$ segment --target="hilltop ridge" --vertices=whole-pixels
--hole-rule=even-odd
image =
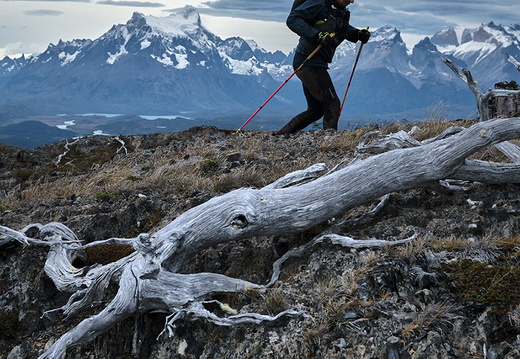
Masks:
[[[246,292],[219,298],[232,308],[274,314],[286,308],[298,307],[311,315],[308,319],[290,319],[267,325],[248,325],[225,328],[199,322],[179,322],[172,337],[160,334],[166,317],[159,312],[128,319],[88,345],[69,349],[67,358],[179,358],[188,357],[239,358],[282,357],[291,358],[396,357],[407,358],[434,357],[442,358],[479,357],[484,351],[489,357],[512,359],[520,356],[520,265],[518,257],[520,246],[520,185],[465,184],[456,191],[437,186],[393,193],[381,211],[361,222],[351,222],[371,210],[377,203],[367,203],[313,230],[280,237],[261,237],[216,246],[194,256],[182,273],[213,272],[264,284],[270,277],[272,262],[292,248],[307,242],[317,234],[346,220],[343,234],[359,239],[400,239],[419,232],[419,240],[409,245],[393,249],[349,250],[324,244],[308,255],[285,264],[280,282],[265,294]],[[262,187],[291,172],[322,161],[330,167],[353,158],[355,147],[371,127],[335,132],[319,130],[299,133],[286,138],[261,131],[245,131],[241,134],[212,127],[195,127],[183,132],[128,136],[94,136],[27,149],[1,145],[0,178],[0,225],[19,229],[30,223],[62,222],[86,242],[112,237],[132,237],[144,232],[153,233],[183,212],[215,196],[242,187]],[[0,355],[34,356],[77,322],[78,318],[56,324],[40,317],[43,311],[64,305],[64,299],[41,270],[47,251],[38,248],[12,245],[0,252],[0,321],[3,325]],[[420,123],[417,139],[431,138],[451,125],[469,126],[473,121]],[[85,253],[87,265],[114,260],[116,255],[107,248],[103,253]],[[475,155],[478,159],[501,162],[503,158],[491,148]],[[412,124],[395,124],[378,129],[385,133],[411,129]]]

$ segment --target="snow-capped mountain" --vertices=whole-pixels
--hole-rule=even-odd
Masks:
[[[127,23],[114,26],[97,40],[60,41],[39,55],[15,60],[7,58],[0,60],[0,91],[5,103],[24,104],[41,113],[76,113],[87,112],[155,114],[190,112],[223,116],[248,112],[257,108],[292,72],[292,54],[286,55],[279,51],[273,53],[263,50],[253,41],[235,37],[223,40],[203,27],[199,14],[192,6],[187,7],[167,17],[145,16],[136,12]],[[518,80],[520,73],[507,61],[506,53],[520,60],[520,25],[502,26],[489,23],[474,29],[466,29],[459,40],[453,28],[446,28],[422,40],[409,52],[399,31],[390,25],[373,31],[371,39],[363,48],[342,117],[352,121],[357,118],[365,120],[424,119],[431,115],[431,106],[446,106],[445,117],[467,117],[476,114],[475,100],[470,90],[442,61],[443,56],[450,58],[459,66],[470,70],[484,92],[496,82]],[[278,118],[281,126],[291,115],[305,108],[300,81],[294,80],[288,83],[263,112],[267,117]],[[331,71],[339,96],[343,95],[351,73],[359,46],[345,41],[338,49]]]
[[[280,52],[272,54],[262,50],[255,44],[238,38],[223,40],[211,33],[202,26],[199,14],[189,5],[181,11],[162,18],[135,13],[127,23],[113,26],[109,31],[96,40],[61,41],[56,45],[51,44],[46,51],[30,59],[24,68],[12,76],[5,89],[6,97],[12,101],[22,100],[37,106],[48,113],[67,112],[93,112],[158,114],[220,109],[225,110],[245,111],[259,103],[277,83],[268,73],[269,68],[279,66],[286,57]]]
[[[485,90],[493,87],[494,83],[507,80],[518,79],[518,71],[506,61],[506,54],[509,54],[516,58],[520,58],[520,25],[504,26],[496,25],[493,22],[482,25],[476,29],[465,29],[462,35],[461,45],[448,53],[454,57],[464,62],[478,80],[481,88]]]
[[[23,54],[20,58],[16,59],[12,59],[6,56],[0,61],[0,89],[5,86],[10,78],[26,65],[28,61]]]
[[[506,53],[520,59],[520,24],[504,27],[489,23],[472,30],[465,29],[460,43],[453,28],[442,29],[431,37],[427,37],[414,46],[413,51],[409,54],[398,30],[390,26],[385,26],[374,31],[369,42],[364,46],[349,96],[347,112],[355,114],[365,114],[373,119],[386,118],[385,113],[394,113],[393,119],[398,119],[400,114],[406,117],[415,119],[433,114],[433,108],[437,107],[436,112],[442,107],[444,112],[436,115],[451,117],[465,117],[476,114],[475,98],[469,89],[441,60],[445,56],[462,68],[470,69],[484,93],[496,83],[520,78],[520,74],[507,60]],[[338,84],[338,89],[345,88],[356,56],[356,46],[345,42],[339,50],[331,72]]]

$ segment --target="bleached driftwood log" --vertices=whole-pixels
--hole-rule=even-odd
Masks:
[[[275,316],[268,316],[255,313],[237,313],[228,309],[229,316],[219,317],[204,307],[208,302],[224,305],[212,299],[212,295],[250,289],[263,290],[276,281],[283,261],[312,247],[314,242],[290,252],[275,264],[273,278],[266,286],[211,273],[179,274],[179,270],[189,259],[202,250],[217,244],[259,236],[268,236],[307,230],[352,208],[390,193],[425,186],[448,177],[496,183],[520,182],[520,164],[499,165],[465,160],[473,153],[496,143],[520,137],[520,118],[486,120],[466,129],[459,129],[452,134],[408,148],[394,150],[352,162],[343,168],[334,170],[317,177],[325,168],[321,165],[287,176],[271,185],[260,189],[242,188],[212,199],[185,212],[165,227],[152,234],[142,234],[132,239],[111,239],[107,241],[132,246],[136,251],[131,255],[104,266],[97,265],[90,268],[74,268],[74,257],[81,254],[83,248],[72,231],[60,223],[27,227],[20,232],[0,226],[0,245],[12,240],[30,244],[44,244],[50,246],[51,252],[45,265],[46,272],[60,290],[73,293],[66,305],[59,309],[68,317],[76,315],[102,299],[111,281],[118,280],[119,288],[114,298],[96,315],[84,320],[56,341],[40,358],[62,359],[68,347],[88,342],[126,318],[139,312],[160,311],[171,314],[166,325],[168,332],[175,321],[201,319],[221,325],[273,321],[283,316],[305,316],[302,312],[287,310]],[[331,233],[315,239],[316,243],[326,241],[345,246],[359,246],[371,248],[408,242],[414,237],[399,241],[358,241]],[[39,228],[39,232],[31,237],[28,228]],[[93,247],[106,241],[89,244]]]

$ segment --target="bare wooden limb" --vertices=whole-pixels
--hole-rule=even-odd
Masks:
[[[298,183],[311,180],[317,178],[319,174],[327,170],[329,168],[323,163],[318,163],[304,170],[295,171],[288,174],[284,176],[272,183],[264,187],[266,189],[271,189],[288,187]]]
[[[28,245],[29,243],[34,241],[34,239],[26,236],[22,233],[3,226],[0,226],[0,246],[2,246],[12,241],[16,241],[23,244]]]
[[[468,160],[455,171],[450,177],[452,179],[479,182],[491,184],[520,183],[520,163],[511,164],[507,163],[499,163],[475,160]]]
[[[490,116],[488,104],[489,99],[492,95],[491,91],[485,94],[481,92],[473,78],[470,71],[466,69],[459,70],[455,64],[450,60],[446,58],[442,58],[443,62],[460,78],[468,85],[470,89],[473,93],[476,99],[478,109],[480,116],[481,121],[486,121],[490,119]]]
[[[75,253],[81,253],[83,248],[72,231],[63,225],[52,224],[40,227],[39,240],[54,243],[65,241],[70,244],[52,247],[53,251],[45,265],[46,271],[60,289],[75,292],[63,309],[65,315],[72,316],[93,304],[105,299],[105,292],[112,280],[120,282],[117,294],[100,313],[84,321],[60,338],[41,358],[61,359],[69,346],[84,343],[91,340],[125,318],[138,312],[158,310],[174,313],[172,318],[203,319],[224,325],[277,319],[283,316],[304,315],[297,312],[287,311],[273,317],[249,313],[218,317],[202,306],[216,294],[242,290],[248,287],[262,290],[265,286],[211,273],[179,274],[180,270],[187,261],[202,250],[218,244],[247,238],[286,234],[309,229],[366,202],[380,198],[392,192],[421,187],[440,180],[457,177],[465,178],[471,176],[471,172],[480,169],[482,180],[498,182],[518,178],[516,166],[504,167],[467,161],[467,157],[482,149],[497,143],[520,137],[520,117],[506,119],[496,119],[478,123],[471,127],[429,143],[415,144],[411,147],[385,152],[363,159],[359,159],[342,168],[310,181],[286,187],[308,177],[299,175],[290,176],[274,185],[259,189],[242,188],[212,199],[182,214],[169,224],[151,235],[142,234],[130,241],[137,252],[108,265],[91,267],[78,271],[73,265]],[[391,242],[374,240],[357,241],[345,236],[326,234],[312,242],[291,252],[288,256],[297,255],[316,244],[326,241],[344,246],[369,248],[406,243],[414,238]],[[1,237],[3,243],[11,238],[32,243],[19,234],[4,230]],[[307,173],[320,173],[312,169]]]
[[[57,167],[58,166],[63,158],[63,157],[67,155],[70,149],[70,146],[77,143],[79,140],[79,138],[78,138],[74,141],[69,143],[69,142],[67,139],[64,146],[65,148],[65,152],[61,153],[63,154],[58,155],[58,157],[54,163]]]
[[[375,207],[360,217],[355,219],[342,222],[334,226],[335,229],[344,229],[350,226],[356,225],[365,224],[374,218],[384,207],[390,198],[390,194],[388,194],[383,197]]]
[[[128,149],[126,147],[126,143],[118,136],[117,136],[113,138],[113,140],[118,142],[122,145],[117,149],[116,153],[119,153],[120,151],[124,151],[126,155],[127,153],[128,155]]]
[[[520,113],[520,91],[514,91],[495,89],[497,90],[489,90],[485,95],[480,91],[476,83],[473,79],[470,72],[464,69],[460,72],[454,63],[444,57],[443,60],[450,69],[467,84],[475,95],[479,112],[481,116],[480,121],[488,121],[493,113],[501,113],[512,114],[516,116]],[[520,147],[506,141],[496,144],[497,149],[498,149],[514,162],[520,162]],[[512,56],[508,55],[509,61],[518,68],[518,62]],[[505,109],[499,109],[496,107],[508,107]]]
[[[42,232],[42,239],[38,239],[31,237],[26,234],[27,231],[37,228],[38,232],[42,229],[49,232],[49,228],[58,229],[62,225],[58,223],[51,223],[43,227],[41,224],[32,224],[19,231],[13,230],[7,227],[0,226],[0,247],[12,241],[16,241],[26,245],[30,244],[48,246],[68,244],[77,244],[78,240],[73,233],[69,230],[74,237],[69,240],[61,240],[59,234],[57,238],[52,230],[50,230],[51,236]]]
[[[509,54],[507,54],[508,60],[511,63],[520,71],[520,62],[518,61]]]
[[[514,163],[520,163],[520,147],[508,141],[504,141],[504,142],[497,143],[495,146]]]
[[[421,144],[425,144],[441,140],[448,137],[458,133],[464,130],[465,128],[457,126],[454,126],[449,128],[444,131],[439,135],[433,138],[422,141]]]
[[[373,131],[365,135],[362,142],[357,146],[356,150],[360,153],[372,153],[372,154],[385,152],[386,151],[397,149],[407,148],[421,146],[420,142],[415,139],[408,133],[404,131],[400,131],[396,133],[389,135],[382,136],[378,139],[377,143],[373,144],[366,145],[367,135],[372,135],[378,133],[377,131]]]
[[[69,346],[87,343],[108,330],[117,323],[127,318],[131,315],[136,312],[139,296],[138,289],[138,280],[135,274],[135,269],[134,265],[129,265],[124,270],[119,283],[120,287],[116,297],[98,314],[82,321],[74,328],[62,336],[52,345],[50,349],[40,356],[39,359],[56,359],[65,357],[66,350]]]
[[[99,246],[112,244],[117,245],[132,247],[134,246],[136,239],[132,238],[109,238],[109,239],[92,242],[87,244],[83,246],[84,249],[89,248],[91,248]]]
[[[180,319],[197,320],[202,320],[223,326],[231,326],[239,324],[259,324],[263,322],[271,322],[276,321],[283,317],[295,318],[302,317],[308,317],[307,313],[291,310],[285,310],[274,316],[264,315],[256,313],[249,313],[237,314],[227,317],[220,317],[205,308],[203,304],[207,304],[214,303],[218,305],[222,308],[226,306],[226,305],[217,301],[206,301],[202,303],[197,302],[192,304],[187,308],[177,312],[168,317],[165,329],[160,335],[168,331],[170,337],[173,336],[173,329],[174,323]]]
[[[339,245],[343,247],[358,249],[379,248],[387,246],[394,246],[408,243],[416,238],[416,234],[403,240],[391,241],[375,239],[365,240],[357,240],[350,237],[333,234],[325,234],[301,246],[286,253],[273,264],[273,273],[270,281],[265,287],[269,287],[278,281],[282,266],[288,259],[301,257],[309,250],[321,243],[328,242],[333,245]]]

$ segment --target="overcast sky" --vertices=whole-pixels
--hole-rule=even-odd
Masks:
[[[285,20],[293,0],[153,0],[145,1],[131,0],[0,0],[0,59],[5,56],[16,57],[23,53],[27,54],[43,52],[50,43],[56,44],[60,39],[66,41],[76,39],[96,39],[116,24],[126,23],[135,11],[148,15],[164,16],[188,4],[197,7],[202,18],[203,25],[209,30],[222,38],[238,36],[248,39],[255,39],[261,47],[269,51],[281,50],[287,53],[295,46],[297,38],[285,25]],[[386,0],[358,0],[348,8],[352,11],[351,24],[360,28],[368,26],[374,29],[388,24],[400,30],[405,41],[410,48],[421,39],[431,35],[447,26],[452,26],[460,33],[463,28],[475,28],[481,24],[492,21],[496,24],[508,25],[520,23],[520,2],[516,0],[503,0],[496,2],[479,0],[467,1],[439,0],[435,1],[413,0],[401,0],[390,3]]]

